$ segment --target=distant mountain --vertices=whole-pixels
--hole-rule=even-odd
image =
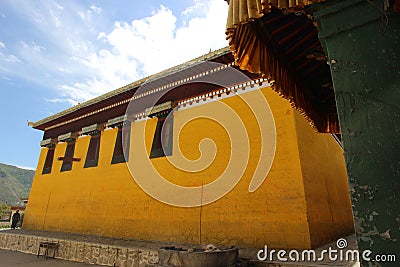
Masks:
[[[24,169],[13,166],[0,163],[0,203],[10,205],[22,205],[20,198],[28,198],[33,179],[35,171],[31,170]]]

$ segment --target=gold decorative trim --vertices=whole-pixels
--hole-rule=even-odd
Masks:
[[[138,99],[148,95],[156,93],[167,89],[173,87],[186,83],[187,81],[191,81],[225,69],[234,66],[235,62],[232,62],[227,64],[219,66],[216,68],[194,75],[168,84],[164,85],[158,87],[140,94],[133,96],[132,98],[123,100],[102,108],[80,116],[54,125],[46,128],[45,127],[45,131],[59,127],[84,118],[95,114],[115,107],[124,104],[129,103],[130,101]]]
[[[88,106],[95,104],[118,94],[125,92],[140,86],[147,82],[154,81],[161,78],[168,76],[193,66],[203,61],[207,61],[218,57],[222,55],[230,53],[229,47],[225,47],[220,49],[199,57],[184,63],[160,72],[149,76],[112,91],[82,103],[58,113],[38,121],[30,124],[34,129],[44,124],[81,109]],[[85,117],[92,115],[96,113],[110,108],[110,106],[82,116]],[[121,101],[115,104],[115,106],[131,101],[129,100],[125,101]],[[165,89],[171,86],[173,86],[171,82],[166,88],[158,89],[158,91]],[[44,130],[51,129],[56,127],[49,127]],[[140,97],[141,97],[145,94],[141,94]]]

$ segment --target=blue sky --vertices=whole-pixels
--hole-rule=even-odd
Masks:
[[[0,0],[0,162],[28,168],[36,168],[40,148],[39,144],[43,133],[27,126],[27,121],[36,121],[61,111],[74,105],[152,74],[227,45],[224,32],[228,6],[224,0],[174,0],[122,1],[95,1],[77,0],[73,1],[39,0]]]

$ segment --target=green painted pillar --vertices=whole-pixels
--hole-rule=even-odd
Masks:
[[[320,40],[326,52],[331,69],[342,135],[349,181],[352,186],[351,192],[356,231],[360,251],[372,250],[371,258],[378,254],[395,254],[397,262],[362,262],[362,266],[400,266],[400,14],[392,11],[390,6],[386,11],[384,5],[393,1],[375,0],[327,0],[327,1],[313,5],[314,17],[318,24]]]

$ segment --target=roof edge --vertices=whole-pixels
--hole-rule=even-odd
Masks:
[[[119,88],[106,93],[99,96],[76,105],[72,107],[40,120],[32,123],[29,126],[38,130],[40,126],[51,121],[79,110],[109,98],[115,95],[125,92],[141,85],[148,81],[155,80],[175,73],[204,61],[210,60],[231,52],[228,45],[226,47],[213,51],[209,53],[196,58],[175,66],[162,71],[143,78]]]

